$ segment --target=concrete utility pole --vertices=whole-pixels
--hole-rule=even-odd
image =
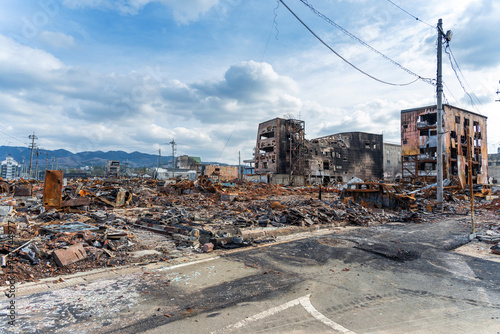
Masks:
[[[472,153],[473,155],[472,147],[473,143],[472,142],[472,137],[469,130],[470,126],[470,124],[466,131],[467,140],[468,146],[467,144],[468,166],[469,191],[471,211],[471,223],[472,227],[471,234],[469,238],[473,239],[476,237],[474,213],[474,202],[473,183],[472,176],[473,178],[472,168],[473,164],[472,163]]]
[[[31,150],[31,154],[29,168],[29,172],[28,179],[30,179],[32,175],[32,165],[33,155],[33,151],[35,147],[35,142],[34,144],[35,139],[39,139],[35,136],[35,132],[34,131],[32,136],[31,134],[29,137],[29,139],[32,139],[32,142],[30,146]]]
[[[172,145],[172,178],[175,178],[175,146],[176,144],[174,139],[168,143]]]
[[[36,155],[35,172],[35,179],[38,180],[38,159],[40,152],[39,153],[39,148],[37,147],[36,151]]]
[[[240,181],[241,177],[241,155],[239,150],[239,158],[238,173],[238,178]]]
[[[443,158],[442,160],[443,153],[442,134],[443,136],[442,121],[442,115],[443,111],[442,100],[443,91],[442,74],[442,42],[444,35],[442,29],[442,19],[439,19],[437,27],[438,32],[438,36],[437,43],[438,41],[437,52],[437,159],[437,200],[438,208],[442,210],[443,206]]]

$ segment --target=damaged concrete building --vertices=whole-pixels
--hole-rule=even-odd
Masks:
[[[457,178],[463,188],[468,182],[468,176],[469,168],[472,168],[472,179],[474,184],[488,184],[488,167],[486,121],[487,117],[459,108],[445,104],[443,108],[443,178],[448,179]],[[412,182],[416,181],[435,182],[437,173],[437,106],[424,107],[404,110],[401,111],[401,136],[402,146],[401,150],[402,160],[402,176],[405,181]],[[468,154],[469,149],[471,153],[471,163]],[[471,139],[469,147],[469,135]]]
[[[326,184],[347,181],[354,177],[369,180],[383,179],[383,135],[360,132],[349,132],[330,135],[309,140],[305,139],[305,122],[294,119],[276,118],[259,124],[255,157],[255,174],[273,174],[278,179],[283,179],[285,175],[290,183],[301,184]]]
[[[384,168],[383,166],[384,172],[384,180],[390,181],[394,181],[398,180],[401,176],[401,171],[402,167],[401,162],[401,145],[397,144],[385,143],[383,145],[383,153],[384,155],[383,160]]]

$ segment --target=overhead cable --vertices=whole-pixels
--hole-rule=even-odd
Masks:
[[[432,28],[434,28],[434,26],[433,26],[428,23],[424,21],[423,21],[417,17],[407,11],[401,7],[390,0],[386,0],[390,3],[401,10],[418,21]]]
[[[447,44],[445,48],[445,53],[447,53],[450,61],[451,66],[454,72],[456,77],[465,93],[469,98],[471,102],[471,106],[475,109],[475,111],[479,113],[479,111],[474,100],[472,96],[474,96],[479,103],[480,103],[479,99],[473,94],[475,93],[469,93],[463,82],[460,77],[457,71],[457,67],[459,70],[463,77],[463,74],[458,65],[458,64],[454,58],[454,56],[452,60],[452,55],[450,46],[448,41]],[[464,76],[464,80],[465,82],[465,78]],[[447,51],[450,50],[450,52]]]
[[[395,86],[405,86],[413,83],[420,79],[427,83],[432,84],[432,80],[430,79],[424,78],[414,73],[407,69],[402,66],[376,50],[355,36],[351,34],[341,27],[337,25],[332,21],[331,22],[345,32],[359,41],[384,57],[394,63],[407,72],[411,74],[417,78],[410,82],[401,84],[388,82],[377,78],[373,76],[362,70],[353,64],[343,57],[325,42],[315,33],[281,0],[279,0],[290,12],[306,29],[324,45],[337,56],[352,67],[358,71],[371,78],[379,82],[390,85]],[[303,0],[300,1],[304,2]],[[308,4],[305,5],[309,6]]]

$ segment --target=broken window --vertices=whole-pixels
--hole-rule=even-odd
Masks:
[[[455,122],[456,124],[460,124],[460,116],[455,116]]]
[[[385,163],[390,164],[390,160],[386,160],[388,161]]]
[[[405,145],[408,143],[406,138],[405,140],[404,138],[403,143]]]
[[[323,170],[328,170],[330,169],[329,162],[330,161],[323,161]]]
[[[343,161],[346,162],[347,161],[347,157],[343,157]]]
[[[268,168],[268,163],[267,162],[263,162],[263,167],[264,169]]]
[[[370,149],[370,144],[371,143],[367,142],[365,144],[365,149]]]

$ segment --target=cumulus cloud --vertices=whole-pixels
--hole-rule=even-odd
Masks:
[[[118,1],[108,0],[64,0],[62,4],[70,8],[85,8],[85,7],[98,9],[115,10],[122,14],[131,15],[136,15],[147,5],[151,3],[160,3],[172,9],[174,17],[179,24],[186,24],[190,22],[195,21],[201,16],[205,14],[211,9],[218,4],[219,0],[185,0],[181,1],[175,0],[122,0]]]
[[[69,48],[74,46],[74,39],[73,37],[60,32],[44,31],[42,31],[39,35],[39,39],[45,44],[49,46],[57,49],[62,48]]]

